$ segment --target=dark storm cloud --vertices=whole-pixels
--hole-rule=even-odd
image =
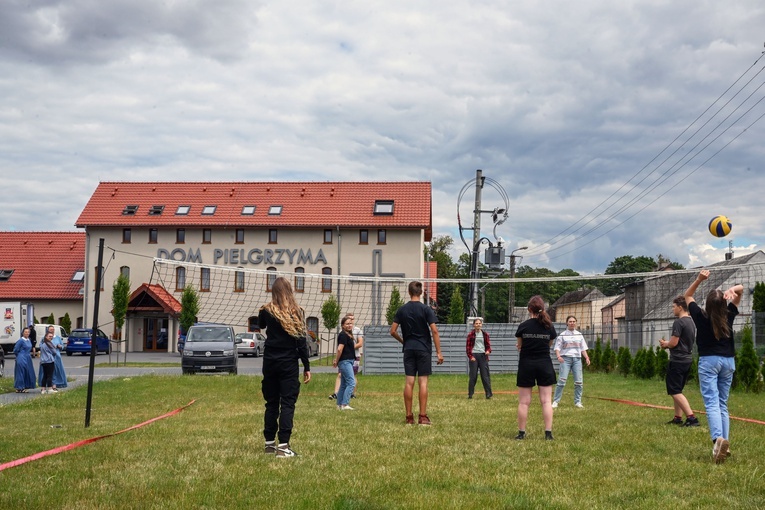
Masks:
[[[164,38],[171,39],[193,53],[224,61],[240,58],[248,49],[249,32],[254,29],[256,18],[253,14],[258,3],[247,0],[200,0],[159,2],[152,0],[51,0],[34,2],[11,0],[0,3],[0,55],[23,62],[44,65],[97,64],[123,58],[136,48],[150,47],[161,44]]]

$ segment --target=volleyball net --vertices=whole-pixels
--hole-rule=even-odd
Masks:
[[[564,324],[569,314],[577,317],[578,329],[592,342],[599,338],[615,349],[626,345],[633,351],[649,345],[656,346],[661,337],[668,338],[674,318],[671,301],[684,292],[697,277],[699,269],[616,275],[604,275],[510,278],[503,275],[488,279],[421,279],[425,292],[421,300],[434,309],[440,323],[464,324],[472,317],[482,317],[485,323],[518,323],[529,317],[525,306],[532,295],[541,295],[555,323]],[[256,330],[258,310],[271,299],[270,288],[277,276],[287,278],[292,284],[297,301],[306,312],[307,327],[315,336],[332,342],[342,316],[353,313],[359,326],[386,325],[399,305],[409,300],[407,289],[412,278],[367,277],[288,272],[190,263],[155,258],[152,283],[159,284],[180,301],[180,293],[188,284],[197,291],[199,310],[197,317],[199,321],[231,324],[240,329]],[[734,329],[739,332],[748,322],[757,327],[752,311],[757,283],[765,288],[765,256],[761,262],[756,254],[743,263],[731,260],[708,266],[711,276],[696,289],[695,298],[702,306],[709,291],[716,289],[724,290],[736,284],[743,284],[744,291]],[[757,337],[765,332],[761,327],[756,329]],[[468,303],[468,295],[477,297]]]

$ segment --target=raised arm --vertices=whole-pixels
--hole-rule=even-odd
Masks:
[[[692,297],[696,291],[698,287],[703,281],[707,280],[710,274],[708,270],[701,270],[697,277],[691,284],[685,292],[684,294],[686,305],[696,300]]]
[[[731,301],[734,305],[738,307],[740,303],[743,293],[744,288],[742,284],[738,284],[731,287],[724,292],[725,299]]]

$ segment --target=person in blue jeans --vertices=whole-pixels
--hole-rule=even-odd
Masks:
[[[356,385],[353,368],[355,360],[355,342],[352,331],[353,329],[353,319],[349,316],[344,316],[341,322],[342,331],[338,334],[338,346],[335,358],[333,360],[333,366],[338,368],[341,377],[341,381],[339,389],[337,393],[338,409],[343,410],[354,410],[349,404],[351,396]]]
[[[576,407],[582,408],[583,380],[582,357],[584,357],[588,366],[590,365],[590,359],[587,353],[588,347],[582,334],[576,328],[577,318],[570,314],[567,318],[567,329],[557,337],[554,346],[555,353],[560,365],[560,372],[551,408],[557,408],[562,397],[563,390],[566,384],[569,372],[573,372],[574,378],[574,402]]]
[[[698,368],[700,388],[706,411],[710,434],[713,444],[713,458],[717,464],[724,462],[729,453],[729,422],[728,399],[735,368],[735,353],[732,323],[739,312],[738,308],[743,292],[743,286],[739,284],[733,286],[724,292],[715,288],[707,294],[704,311],[695,301],[693,296],[700,284],[709,278],[709,270],[702,270],[684,294],[689,312],[696,326],[696,341],[699,355]]]

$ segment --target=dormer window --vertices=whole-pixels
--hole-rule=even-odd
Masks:
[[[208,206],[204,206],[204,207],[201,214],[204,215],[214,215],[216,210],[217,206],[213,205],[206,205]]]
[[[281,215],[282,211],[282,205],[271,205],[269,209],[269,215]]]
[[[254,215],[256,208],[256,206],[252,205],[246,205],[242,207],[241,215]]]
[[[376,200],[374,208],[374,215],[393,215],[394,207],[394,201],[390,200]]]
[[[153,205],[150,209],[148,213],[150,215],[161,215],[163,211],[165,206],[163,205]]]
[[[177,209],[175,214],[178,215],[188,215],[190,211],[191,206],[187,205],[179,205]]]
[[[14,271],[14,269],[0,269],[0,281],[5,281],[9,280]]]
[[[134,215],[136,214],[139,207],[138,205],[126,205],[123,211],[122,212],[123,215]]]

